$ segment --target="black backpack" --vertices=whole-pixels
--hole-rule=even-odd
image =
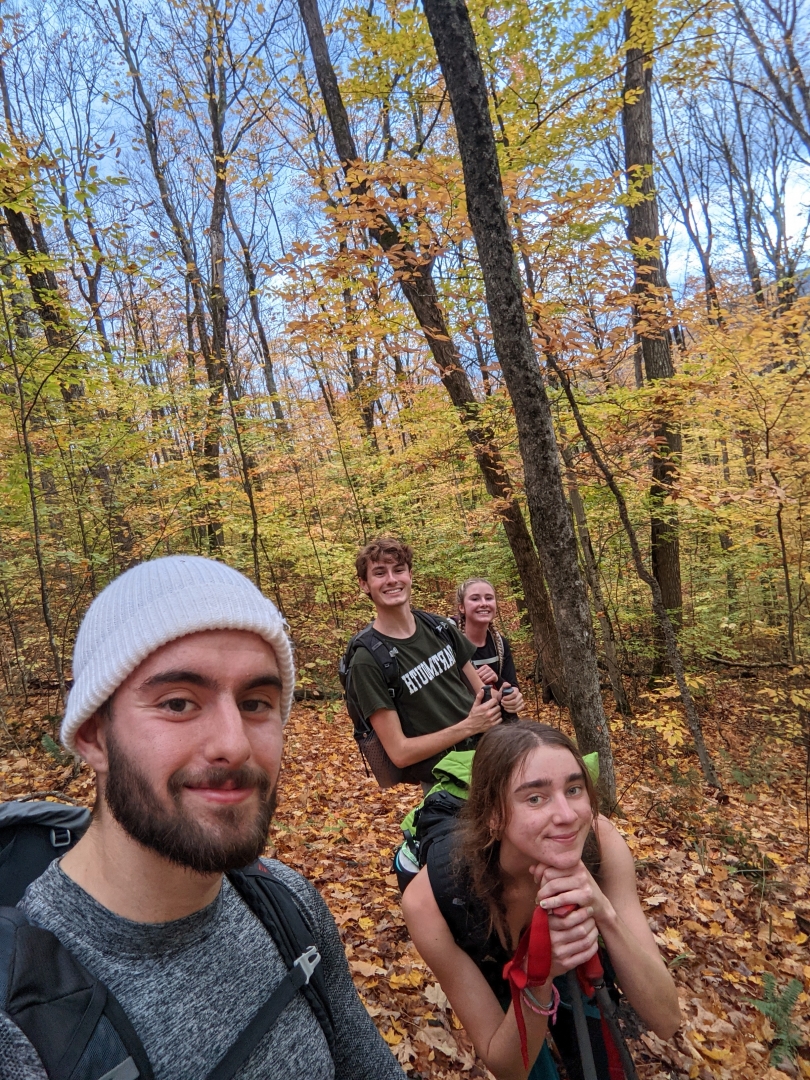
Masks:
[[[494,930],[486,905],[473,894],[468,874],[458,858],[454,836],[447,830],[443,836],[435,836],[426,858],[431,888],[436,903],[456,943],[476,964],[504,1010],[508,1010],[511,1000],[509,984],[503,977],[503,966],[513,953],[503,946]],[[592,1004],[598,1004],[598,1013],[591,1010],[581,1018],[588,1030],[577,1033],[571,992],[581,992],[578,983],[566,988],[564,976],[555,980],[562,997],[561,1006],[549,1033],[562,1060],[566,1076],[574,1080],[583,1080],[587,1075],[581,1062],[581,1038],[589,1042],[597,1077],[617,1076],[615,1052],[619,1053],[626,1080],[639,1079],[615,1016],[616,1008],[620,995],[615,985],[613,968],[606,950],[599,948],[606,979]],[[596,851],[592,850],[591,858],[596,858]],[[613,1053],[609,1045],[611,1041],[615,1049]]]
[[[362,647],[368,650],[380,667],[394,708],[398,714],[404,735],[411,738],[417,734],[410,724],[402,702],[402,687],[396,653],[370,623],[351,638],[339,665],[339,674],[348,713],[353,723],[353,733],[369,776],[369,769],[383,789],[402,783],[432,782],[432,768],[443,755],[436,755],[426,760],[404,768],[399,768],[390,759],[367,717],[363,716],[352,688],[351,661],[358,648]],[[455,655],[455,642],[448,625],[448,620],[419,609],[412,609],[414,616],[435,633],[444,646],[450,645]],[[468,682],[459,666],[459,673],[464,682]]]
[[[33,1044],[51,1080],[153,1080],[153,1071],[135,1030],[111,992],[73,957],[53,933],[32,924],[18,907],[0,906],[0,1006]],[[334,1024],[314,933],[289,890],[258,861],[251,866],[228,874],[231,884],[269,932],[289,971],[205,1080],[229,1080],[244,1063],[299,989],[305,994],[334,1055]],[[0,900],[7,905],[53,860],[75,844],[89,825],[90,811],[61,804],[12,802],[0,805]]]
[[[429,851],[434,843],[454,830],[457,816],[467,800],[441,789],[427,795],[420,807],[415,811],[411,829],[405,833],[405,840],[394,850],[392,866],[401,894],[416,876],[419,870],[426,865]]]

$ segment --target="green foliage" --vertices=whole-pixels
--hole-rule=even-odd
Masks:
[[[64,751],[54,740],[50,735],[46,733],[42,736],[41,743],[43,747],[52,758],[60,765],[66,765],[72,760],[72,756]]]
[[[775,1035],[770,1057],[771,1064],[778,1067],[782,1062],[794,1060],[801,1043],[799,1031],[792,1017],[793,1012],[803,988],[801,982],[794,977],[790,980],[784,990],[778,993],[776,980],[773,974],[766,972],[763,976],[764,997],[760,1000],[749,999],[750,1003],[769,1020],[774,1030]]]

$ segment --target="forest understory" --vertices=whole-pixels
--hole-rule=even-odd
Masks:
[[[666,687],[640,694],[630,729],[617,717],[611,721],[620,808],[614,819],[636,858],[640,897],[677,984],[684,1018],[680,1033],[668,1044],[643,1031],[631,1043],[641,1080],[778,1080],[782,1077],[810,1077],[810,881],[806,753],[791,708],[779,706],[778,680],[749,670],[748,677],[705,675],[698,700],[707,741],[720,770],[725,793],[718,796],[702,783],[696,761],[657,732],[653,722],[669,709]],[[306,701],[295,706],[288,728],[278,810],[267,850],[314,882],[336,917],[357,988],[386,1041],[412,1078],[486,1077],[442,992],[407,938],[390,857],[400,837],[399,822],[419,797],[404,786],[383,792],[364,773],[345,714],[327,701]],[[92,805],[95,786],[88,767],[57,760],[53,707],[44,696],[6,712],[0,734],[0,800],[47,792]],[[764,999],[768,972],[775,978],[778,997],[795,978],[803,985],[791,1018],[799,1048],[795,1061],[772,1065],[771,1054],[788,1026],[774,1025],[751,1001]],[[529,715],[558,726],[567,722],[556,707],[530,705]]]

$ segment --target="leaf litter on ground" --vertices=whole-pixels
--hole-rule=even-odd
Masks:
[[[612,722],[620,807],[615,819],[636,860],[640,896],[657,941],[677,983],[684,1021],[679,1034],[667,1043],[631,1023],[631,1045],[641,1080],[770,1080],[810,1076],[810,952],[810,870],[806,859],[807,832],[804,748],[778,732],[790,728],[733,679],[709,679],[701,705],[707,740],[724,774],[725,794],[720,800],[702,784],[688,753],[643,720],[669,710],[667,698],[649,694],[637,703],[638,722],[628,729],[618,717]],[[287,732],[278,811],[267,851],[303,874],[318,888],[335,916],[358,991],[381,1034],[411,1077],[484,1077],[488,1075],[443,993],[408,938],[401,914],[391,855],[401,836],[398,822],[421,797],[417,789],[403,787],[382,791],[366,776],[346,718],[326,705],[308,702],[296,705]],[[53,719],[45,705],[32,700],[28,707],[8,710],[0,744],[0,799],[31,793],[56,792],[91,805],[95,786],[86,765],[77,772],[55,751]],[[794,1017],[801,1045],[795,1062],[769,1060],[779,1034],[751,1001],[762,998],[766,972],[783,988],[795,977],[802,985]],[[560,725],[558,710],[541,706],[531,710],[540,720]]]

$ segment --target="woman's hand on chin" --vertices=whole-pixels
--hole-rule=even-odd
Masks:
[[[597,924],[616,915],[612,906],[580,859],[573,868],[542,867],[533,867],[532,872],[539,887],[535,902],[551,915],[559,908],[574,906],[592,916]]]

